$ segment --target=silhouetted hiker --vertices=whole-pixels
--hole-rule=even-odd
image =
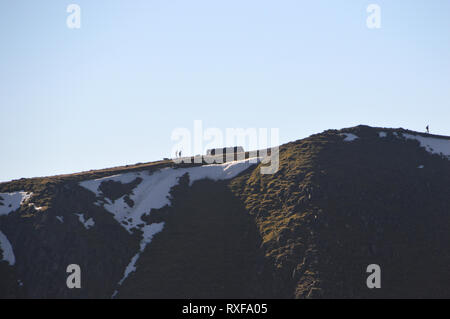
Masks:
[[[176,149],[175,153],[176,159],[178,156],[178,151]]]
[[[179,151],[179,157],[181,158],[182,151]]]
[[[429,125],[427,125],[426,128],[427,133],[429,133]]]

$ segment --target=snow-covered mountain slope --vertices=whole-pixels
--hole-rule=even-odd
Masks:
[[[216,181],[230,179],[238,175],[259,161],[257,157],[229,163],[208,165],[186,168],[167,168],[151,173],[136,172],[118,175],[92,180],[80,182],[81,186],[91,191],[96,195],[98,200],[97,204],[100,205],[113,215],[117,222],[130,233],[138,229],[142,232],[142,236],[139,250],[133,257],[125,270],[123,278],[119,282],[120,286],[132,271],[137,270],[135,265],[138,260],[140,255],[151,241],[154,235],[163,230],[164,222],[158,223],[146,224],[142,219],[143,216],[150,213],[152,209],[159,209],[170,204],[169,197],[169,192],[174,186],[178,184],[179,180],[183,175],[188,174],[191,186],[196,181],[204,179],[208,179]],[[134,181],[139,181],[129,195],[124,195],[116,200],[108,198],[100,189],[101,184],[111,182],[126,184]]]
[[[277,174],[261,175],[258,158],[210,165],[177,164],[167,161],[61,176],[20,180],[0,184],[0,283],[0,297],[51,298],[147,298],[175,297],[180,298],[241,297],[309,298],[320,297],[450,297],[450,277],[447,269],[450,262],[450,183],[449,138],[398,129],[359,127],[331,130],[280,146],[280,166]],[[372,263],[380,264],[383,272],[383,290],[367,290],[365,268]],[[68,289],[66,268],[69,264],[79,264],[82,272],[82,289]]]
[[[420,143],[421,147],[425,148],[429,152],[435,154],[441,155],[450,159],[450,140],[446,139],[430,137],[426,137],[422,136],[404,133],[403,136],[408,139],[416,140]]]
[[[419,135],[415,134],[401,133],[393,132],[393,136],[397,138],[402,138],[410,140],[414,140],[419,142],[420,146],[430,153],[440,155],[446,158],[450,159],[450,139]],[[342,133],[342,136],[345,136],[344,141],[349,142],[356,140],[359,137],[354,134],[350,133]],[[384,131],[379,131],[377,135],[381,138],[387,137],[387,133]]]
[[[119,223],[130,232],[135,228],[143,228],[141,217],[145,214],[147,214],[153,209],[158,209],[170,204],[168,197],[170,189],[178,184],[179,178],[186,174],[189,175],[191,186],[195,181],[203,179],[220,180],[231,179],[258,162],[258,159],[253,158],[229,163],[208,165],[186,168],[165,168],[156,172],[146,173],[140,172],[136,172],[80,182],[81,186],[91,191],[96,195],[100,205],[110,212]],[[124,184],[130,183],[136,180],[140,180],[137,186],[133,188],[130,195],[125,195],[115,200],[109,199],[99,188],[102,183],[107,182],[114,182]]]
[[[29,200],[32,194],[21,191],[17,192],[7,193],[0,193],[0,215],[7,215],[19,209],[25,202]],[[15,258],[12,246],[5,234],[0,230],[0,253],[1,251],[3,256],[3,260],[10,264],[12,267],[15,263]]]
[[[7,215],[12,212],[20,208],[21,205],[28,200],[32,194],[27,193],[22,191],[17,191],[19,192],[5,193],[0,193],[0,215]]]
[[[9,263],[9,265],[13,266],[15,263],[15,258],[13,250],[11,245],[9,241],[5,235],[0,231],[0,248],[2,252],[3,256],[3,260]]]

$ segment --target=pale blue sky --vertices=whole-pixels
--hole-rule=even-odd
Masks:
[[[280,129],[280,143],[288,142],[331,128],[339,128],[363,124],[375,126],[400,127],[423,131],[426,124],[430,124],[432,133],[450,135],[450,1],[442,0],[387,1],[331,0],[327,1],[269,0],[76,0],[67,1],[35,0],[0,1],[0,132],[1,136],[0,181],[24,177],[51,175],[155,160],[171,156],[171,131],[177,127],[192,128],[194,119],[202,120],[204,126],[221,128],[276,127]],[[366,28],[366,8],[371,2],[381,5],[382,29]],[[81,5],[81,30],[71,30],[66,27],[66,7],[72,3]]]

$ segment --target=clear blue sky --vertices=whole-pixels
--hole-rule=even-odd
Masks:
[[[171,131],[177,127],[192,128],[194,119],[203,120],[204,127],[276,127],[280,129],[280,143],[288,142],[331,128],[340,128],[363,124],[375,126],[400,127],[423,131],[426,124],[430,124],[432,133],[450,135],[450,1],[442,0],[387,1],[331,0],[327,1],[271,0],[119,0],[39,0],[0,1],[0,132],[1,136],[0,181],[24,177],[51,175],[155,160],[171,156]],[[66,27],[66,7],[72,3],[81,5],[81,29],[71,30]],[[382,29],[368,29],[366,8],[372,2],[381,6]]]

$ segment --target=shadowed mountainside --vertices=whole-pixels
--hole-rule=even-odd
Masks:
[[[127,231],[114,217],[106,203],[117,204],[122,198],[129,211],[139,205],[136,192],[145,179],[164,168],[171,170],[190,167],[166,161],[60,176],[19,180],[0,184],[0,195],[21,191],[34,193],[15,210],[0,216],[0,230],[9,239],[15,255],[14,266],[0,260],[0,298],[110,298],[117,289],[116,298],[347,298],[450,297],[450,274],[447,269],[450,262],[450,163],[448,157],[421,146],[418,140],[406,137],[412,135],[450,144],[450,139],[398,129],[385,129],[359,126],[354,128],[328,131],[280,146],[280,167],[275,175],[260,175],[260,163],[247,168],[231,179],[219,180],[201,179],[190,184],[190,174],[185,174],[170,188],[168,205],[150,210],[141,217],[143,226],[164,222],[163,230],[155,235],[136,261],[135,268],[119,286],[125,270],[140,248],[142,230]],[[106,179],[99,186],[100,197],[82,186],[79,182],[138,171],[143,176],[125,183]],[[79,264],[82,270],[82,289],[68,289],[66,285],[66,267],[70,264]],[[368,289],[366,285],[366,266],[379,263],[382,271],[382,289]],[[79,213],[95,222],[92,227],[80,222]]]

